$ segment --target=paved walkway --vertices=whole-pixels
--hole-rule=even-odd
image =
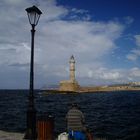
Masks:
[[[7,132],[0,130],[0,140],[23,140],[24,134],[23,133],[19,133]],[[94,140],[107,140],[104,138],[94,138]]]
[[[24,134],[19,133],[15,133],[2,131],[0,129],[0,140],[23,140]]]

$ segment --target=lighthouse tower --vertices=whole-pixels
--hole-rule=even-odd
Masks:
[[[73,54],[70,58],[69,65],[70,63],[70,80],[71,82],[75,82],[75,60]]]
[[[77,81],[76,82],[75,73],[75,60],[73,54],[70,58],[69,63],[69,65],[70,69],[69,67],[70,72],[70,76],[69,80],[61,81],[60,80],[60,85],[59,90],[62,91],[68,91],[77,92],[78,91],[80,86],[79,85]]]

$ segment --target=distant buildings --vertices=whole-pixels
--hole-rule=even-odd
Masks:
[[[134,86],[140,86],[140,82],[130,82],[129,85]]]

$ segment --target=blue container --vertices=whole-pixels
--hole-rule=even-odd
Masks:
[[[69,137],[70,139],[79,140],[86,140],[86,134],[80,131],[69,131]]]

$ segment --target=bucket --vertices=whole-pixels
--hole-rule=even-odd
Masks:
[[[64,132],[62,133],[58,136],[58,140],[68,140],[68,133]]]

